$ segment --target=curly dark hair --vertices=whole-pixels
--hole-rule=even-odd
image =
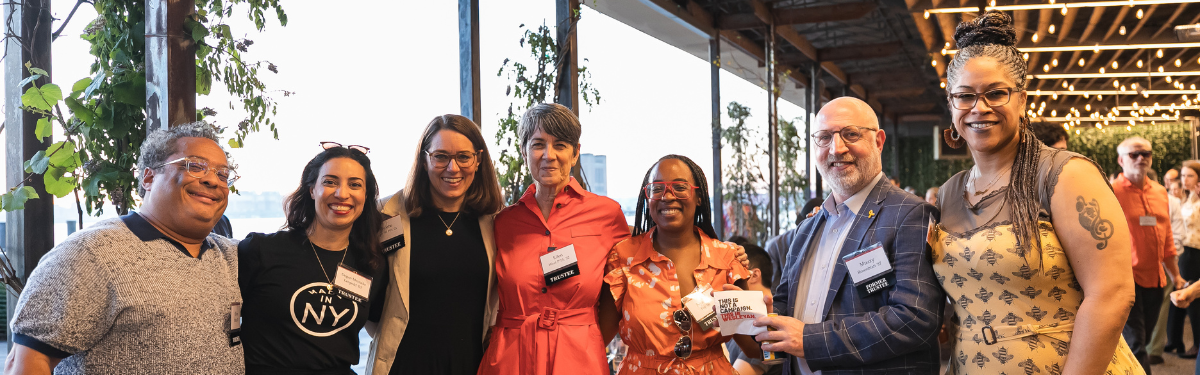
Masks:
[[[328,161],[337,158],[349,158],[360,164],[364,169],[366,176],[365,186],[366,194],[361,215],[354,221],[350,235],[351,249],[358,249],[366,254],[359,254],[360,263],[355,267],[361,270],[377,271],[384,266],[384,260],[378,239],[382,228],[383,218],[377,206],[379,188],[368,157],[360,151],[341,147],[335,147],[324,150],[309,161],[303,170],[300,185],[284,202],[287,221],[287,229],[296,234],[301,235],[306,234],[316,216],[316,203],[310,194],[318,179],[321,167]]]
[[[650,182],[650,177],[656,166],[665,160],[673,159],[682,161],[690,170],[695,184],[699,188],[696,197],[700,200],[700,204],[697,208],[693,223],[712,239],[719,239],[715,232],[712,222],[712,210],[707,181],[702,169],[688,157],[680,155],[671,154],[661,158],[647,171],[639,190]],[[639,191],[635,214],[635,223],[632,235],[636,236],[647,232],[656,226],[650,216],[648,200],[643,192]]]
[[[1012,18],[1003,12],[995,11],[988,11],[971,21],[959,23],[954,34],[955,43],[959,50],[947,67],[947,92],[953,89],[966,62],[973,58],[986,56],[996,59],[1006,70],[1007,75],[1014,81],[1017,90],[1024,90],[1026,87],[1028,64],[1024,59],[1021,52],[1015,47],[1017,42],[1015,30],[1012,25]]]

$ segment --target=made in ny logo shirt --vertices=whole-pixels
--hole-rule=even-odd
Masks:
[[[330,291],[325,282],[315,282],[303,286],[294,293],[291,299],[291,318],[300,330],[315,337],[328,337],[350,326],[356,319],[359,312],[359,304],[353,300],[340,296],[336,290]]]

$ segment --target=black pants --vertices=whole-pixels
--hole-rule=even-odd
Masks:
[[[1183,330],[1185,318],[1192,320],[1193,347],[1200,344],[1200,323],[1200,303],[1184,309],[1178,308],[1172,305],[1169,308],[1167,326],[1167,346],[1176,347],[1187,349],[1183,342]],[[1200,279],[1200,249],[1185,247],[1185,251],[1179,256],[1178,260],[1181,276],[1189,282],[1194,282]]]
[[[1157,322],[1158,314],[1162,304],[1164,291],[1162,287],[1146,288],[1135,284],[1135,301],[1122,332],[1124,338],[1132,350],[1134,355],[1143,367],[1147,375],[1151,374],[1146,347],[1151,331]]]

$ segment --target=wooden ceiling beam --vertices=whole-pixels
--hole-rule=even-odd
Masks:
[[[903,98],[917,97],[925,93],[927,89],[923,87],[911,87],[907,88],[902,88],[887,90],[875,90],[872,94],[872,98],[882,99]]]
[[[1013,12],[1014,24],[1014,28],[1016,35],[1018,41],[1022,40],[1026,31],[1026,26],[1028,22],[1028,10],[1017,10]]]
[[[862,18],[878,7],[875,2],[861,2],[788,9],[778,9],[773,12],[773,19],[776,26],[824,22],[844,21]],[[717,28],[738,30],[764,27],[768,24],[761,19],[757,12],[734,14],[722,16],[717,19]]]
[[[1126,40],[1132,40],[1135,35],[1143,28],[1146,23],[1157,9],[1159,5],[1155,4],[1148,7],[1143,16],[1137,23],[1131,32],[1126,33]]]
[[[760,63],[765,61],[765,48],[757,43],[742,35],[740,31],[732,30],[720,30],[721,37],[729,44],[755,58]],[[778,71],[786,72],[788,77],[792,78],[798,87],[807,87],[809,83],[809,77],[798,70],[787,64],[776,64],[776,65]]]
[[[1075,19],[1079,12],[1078,8],[1069,8],[1066,15],[1064,17],[1063,22],[1060,29],[1058,33],[1057,43],[1061,44],[1067,38],[1071,32]]]
[[[944,114],[922,113],[897,114],[889,109],[889,113],[895,115],[897,123],[914,122],[939,122],[944,121],[945,117]]]
[[[1101,42],[1106,42],[1121,26],[1124,18],[1128,14],[1130,7],[1120,7],[1118,14],[1109,28]],[[1083,42],[1081,39],[1081,43]]]
[[[1104,7],[1097,7],[1092,9],[1092,13],[1088,23],[1083,32],[1078,39],[1081,44],[1085,42],[1095,29],[1096,26],[1100,24],[1102,18],[1106,8]]]
[[[1028,39],[1035,45],[1048,41],[1050,39],[1050,35],[1048,32],[1049,26],[1051,25],[1052,17],[1057,10],[1053,9],[1039,9],[1038,24],[1035,35],[1037,35],[1038,39],[1037,41],[1032,41],[1032,37]],[[1018,44],[1020,44],[1021,40],[1018,40]]]
[[[1161,27],[1153,34],[1152,33],[1151,39],[1154,39],[1167,30],[1171,29],[1175,26],[1174,22],[1182,13],[1187,8],[1188,4],[1184,3],[1185,4],[1179,4],[1174,13],[1169,17],[1167,21],[1163,23]]]
[[[902,44],[898,41],[894,42],[890,42],[854,45],[818,49],[819,61],[831,61],[860,60],[892,56],[898,53],[902,50]]]

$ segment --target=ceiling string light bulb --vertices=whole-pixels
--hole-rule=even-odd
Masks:
[[[1136,63],[1137,68],[1142,68],[1143,66],[1143,61],[1139,59]]]
[[[1136,18],[1138,19],[1142,19],[1144,15],[1144,13],[1142,9],[1138,9],[1136,13]]]
[[[1049,34],[1054,34],[1056,30],[1055,25],[1054,26],[1053,24],[1049,26],[1048,31]]]
[[[1082,57],[1078,62],[1078,64],[1081,68],[1082,67],[1085,65],[1085,61]]]
[[[1156,57],[1161,58],[1163,57],[1163,51],[1162,49],[1158,49],[1156,53]]]
[[[1121,26],[1118,31],[1121,36],[1126,35],[1126,30],[1125,26]]]
[[[1035,32],[1032,36],[1032,42],[1036,43],[1038,41],[1039,37],[1040,36],[1036,33]]]
[[[1057,59],[1053,59],[1051,62],[1051,66],[1056,67],[1058,66],[1058,61]]]
[[[1105,73],[1105,69],[1106,68],[1102,67],[1100,68],[1099,69],[1099,73],[1103,74]]]
[[[1175,62],[1175,66],[1180,68],[1182,63],[1180,59],[1176,59]]]

